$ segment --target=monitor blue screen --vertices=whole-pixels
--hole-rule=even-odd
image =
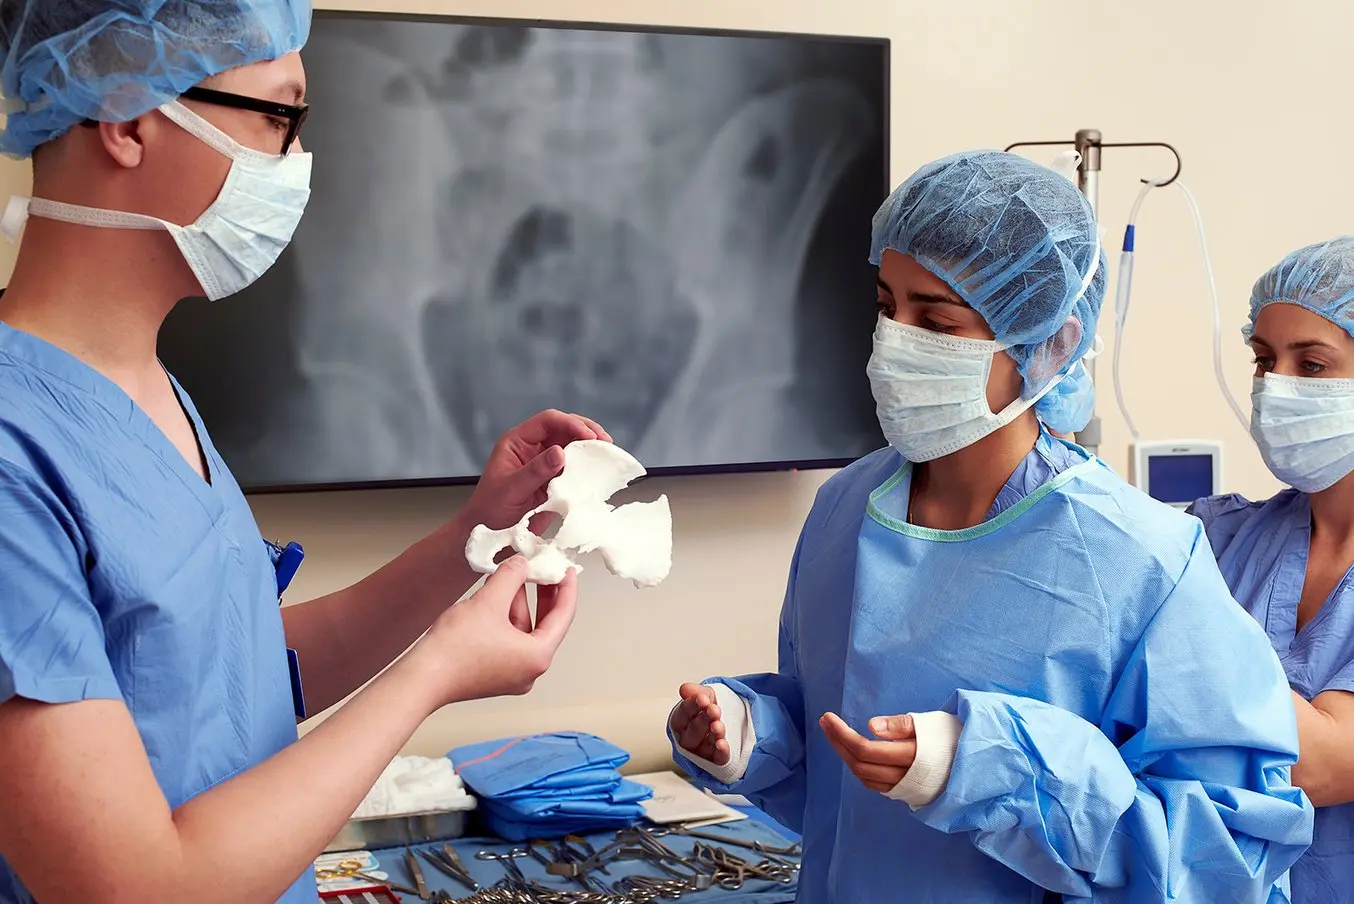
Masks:
[[[1203,497],[1213,495],[1215,491],[1213,484],[1213,461],[1210,455],[1150,455],[1148,462],[1148,492],[1155,499],[1168,503],[1189,503]]]

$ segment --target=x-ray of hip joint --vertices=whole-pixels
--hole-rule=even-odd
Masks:
[[[161,336],[162,357],[191,393],[218,445],[246,488],[474,478],[502,432],[544,407],[575,411],[598,420],[651,470],[850,460],[881,444],[864,370],[874,318],[874,274],[867,261],[870,218],[885,194],[887,44],[850,40],[589,30],[320,14],[305,52],[311,113],[301,139],[315,157],[312,200],[291,248],[261,282],[234,299],[180,304]]]

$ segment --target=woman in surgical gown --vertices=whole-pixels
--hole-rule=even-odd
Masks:
[[[1237,600],[1265,630],[1285,669],[1297,706],[1300,756],[1292,777],[1317,807],[1313,845],[1290,872],[1295,904],[1351,904],[1354,900],[1354,575],[1354,289],[1354,236],[1345,236],[1295,251],[1255,282],[1245,335],[1256,357],[1251,432],[1270,471],[1290,488],[1258,503],[1233,494],[1199,500],[1189,510],[1202,520],[1222,572]]]
[[[819,492],[794,554],[781,620],[778,671],[684,686],[668,725],[678,761],[707,788],[746,795],[805,836],[799,900],[807,904],[896,901],[965,904],[1068,902],[1260,902],[1285,900],[1286,872],[1309,843],[1313,810],[1289,779],[1298,735],[1286,681],[1262,631],[1234,605],[1196,520],[1145,497],[1080,447],[1049,435],[1084,427],[1093,401],[1084,367],[1106,283],[1093,213],[1068,179],[1011,154],[973,151],[925,165],[887,200],[874,220],[872,260],[879,268],[879,318],[868,370],[888,447],[834,475]]]

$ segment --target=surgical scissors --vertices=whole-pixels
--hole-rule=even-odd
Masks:
[[[322,880],[358,877],[362,876],[363,865],[360,861],[352,860],[344,860],[330,867],[316,869],[315,874],[317,879]]]
[[[416,890],[394,882],[388,878],[383,878],[365,870],[361,862],[354,860],[345,860],[331,867],[320,868],[315,871],[316,878],[321,881],[343,879],[354,880],[358,879],[387,887],[402,894],[417,894]]]
[[[529,883],[514,860],[529,856],[529,851],[524,848],[514,848],[502,853],[487,850],[476,852],[476,859],[481,861],[498,862],[508,874],[509,879],[517,888],[529,888]]]

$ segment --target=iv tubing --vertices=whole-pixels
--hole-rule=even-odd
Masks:
[[[1131,298],[1136,221],[1141,205],[1150,191],[1160,186],[1158,182],[1146,182],[1131,210],[1126,228],[1116,287],[1116,330],[1112,375],[1117,404],[1132,438],[1136,442],[1140,436],[1128,410],[1123,394],[1120,374],[1123,340]],[[1219,386],[1232,411],[1245,430],[1249,431],[1249,419],[1232,394],[1226,382],[1222,361],[1222,342],[1221,309],[1202,217],[1196,202],[1184,183],[1176,179],[1175,183],[1182,192],[1193,216],[1199,237],[1200,247],[1209,288],[1213,317],[1213,353],[1215,376]]]
[[[1140,437],[1129,411],[1122,391],[1121,372],[1122,346],[1131,294],[1136,222],[1139,211],[1148,193],[1159,185],[1155,182],[1146,182],[1131,209],[1125,232],[1123,246],[1116,284],[1115,321],[1115,338],[1112,368],[1112,378],[1117,404],[1134,442]]]

